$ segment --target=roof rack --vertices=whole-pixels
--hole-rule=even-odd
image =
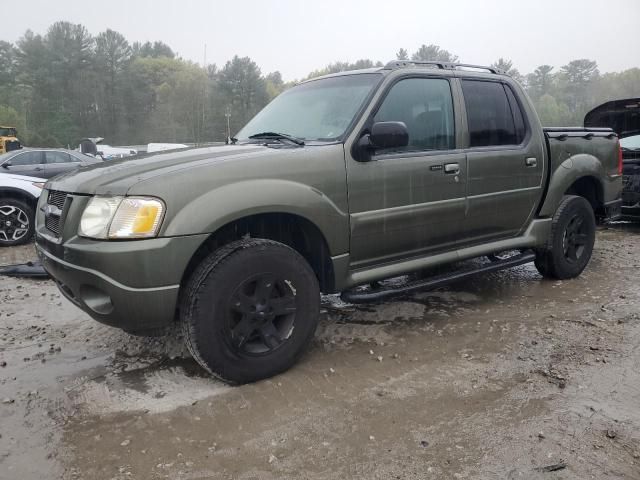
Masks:
[[[393,70],[400,68],[404,68],[412,66],[418,66],[422,65],[431,66],[439,69],[448,70],[460,70],[467,69],[487,71],[494,74],[498,74],[507,75],[507,73],[501,69],[493,67],[470,64],[449,62],[429,61],[398,60],[397,60],[393,60],[386,64],[384,68]]]

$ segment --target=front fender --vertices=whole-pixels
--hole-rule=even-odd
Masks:
[[[539,216],[544,217],[551,217],[556,211],[565,193],[575,181],[583,177],[594,177],[598,183],[600,194],[604,186],[602,180],[607,176],[605,169],[598,158],[589,154],[577,154],[569,157],[563,161],[552,173],[546,197],[540,211]]]
[[[303,217],[317,226],[325,238],[332,256],[343,254],[348,251],[349,233],[349,220],[348,213],[342,210],[326,195],[314,187],[293,181],[274,179],[252,179],[228,184],[211,190],[194,199],[173,215],[162,232],[162,236],[172,236],[190,234],[212,233],[230,222],[252,215],[263,213],[288,213]]]

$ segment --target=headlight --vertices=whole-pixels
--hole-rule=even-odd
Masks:
[[[122,239],[147,238],[156,236],[162,220],[165,208],[163,202],[159,199],[144,197],[93,197],[89,202],[82,215],[78,232],[80,236],[99,239]]]

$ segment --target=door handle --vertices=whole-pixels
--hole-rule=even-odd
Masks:
[[[525,165],[528,167],[536,167],[537,165],[537,159],[533,157],[530,157],[525,159]]]
[[[460,167],[458,163],[449,163],[444,165],[444,170],[445,174],[450,174],[452,175],[459,174],[460,170]]]
[[[36,171],[41,171],[44,169],[40,167],[37,167],[33,170]]]

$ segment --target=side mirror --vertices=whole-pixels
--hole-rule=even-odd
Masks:
[[[408,145],[409,141],[409,134],[405,123],[397,121],[390,121],[388,122],[376,122],[372,127],[370,137],[370,141],[373,147],[382,149],[404,147]]]
[[[2,164],[2,167],[6,169],[7,169],[12,166],[11,160],[8,160]]]
[[[393,121],[388,122],[378,122],[374,124],[371,129],[371,133],[363,135],[358,141],[353,151],[354,158],[358,161],[362,162],[366,162],[370,161],[372,152],[377,149],[396,148],[408,146],[409,136],[405,122]]]

